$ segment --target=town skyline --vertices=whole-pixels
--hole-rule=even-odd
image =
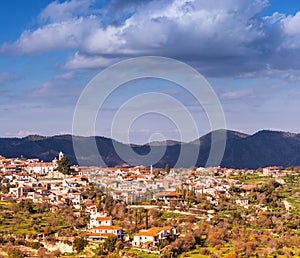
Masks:
[[[146,168],[145,166],[100,168],[96,166],[73,166],[61,151],[51,162],[43,162],[38,159],[8,158],[0,155],[1,197],[1,214],[6,223],[1,223],[1,251],[8,257],[65,257],[66,255],[74,257],[106,257],[112,254],[116,257],[138,257],[161,258],[177,257],[187,254],[191,257],[199,257],[203,255],[213,257],[251,257],[255,255],[263,258],[266,254],[299,257],[299,235],[292,234],[298,230],[299,214],[299,183],[300,167],[293,166],[285,169],[280,166],[269,166],[257,169],[239,169],[215,167],[171,168],[167,165],[163,168]]]

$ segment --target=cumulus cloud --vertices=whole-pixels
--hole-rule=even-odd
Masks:
[[[287,17],[286,16],[286,15],[282,13],[277,12],[273,13],[271,16],[267,16],[263,17],[264,18],[262,19],[270,24],[274,24]]]
[[[93,56],[81,55],[80,53],[76,52],[66,63],[64,66],[65,69],[77,69],[84,68],[93,69],[100,68],[104,68],[120,60],[117,58],[105,58],[101,56]]]
[[[33,31],[27,30],[23,32],[18,40],[12,44],[5,43],[1,46],[0,51],[4,53],[17,54],[15,55],[33,54],[37,54],[50,51],[57,50],[63,50],[77,48],[81,45],[85,37],[92,32],[91,28],[94,28],[97,22],[93,17],[88,18],[83,18],[73,19],[65,21],[58,23],[51,23],[44,26]]]
[[[79,0],[75,1],[68,1],[60,3],[57,1],[55,1],[51,3],[40,13],[39,18],[43,23],[43,21],[58,22],[64,21],[67,19],[71,19],[75,16],[77,16],[84,15],[89,13],[92,2],[91,0]]]
[[[300,25],[300,12],[297,12],[295,16],[290,15],[284,19],[281,20],[283,33],[284,33],[285,39],[283,43],[283,46],[287,48],[298,49],[300,48],[300,33],[299,29]]]
[[[123,57],[143,55],[162,55],[180,59],[191,63],[202,71],[210,75],[218,76],[226,74],[236,74],[249,73],[266,69],[267,65],[279,69],[292,68],[297,65],[300,51],[300,34],[298,29],[300,24],[300,13],[288,16],[277,12],[269,16],[262,17],[261,13],[268,5],[268,1],[264,0],[251,1],[247,0],[216,0],[212,2],[207,0],[131,1],[112,0],[110,4],[100,8],[92,1],[74,0],[65,2],[52,2],[40,13],[39,18],[42,24],[38,29],[24,31],[16,42],[3,44],[0,48],[1,52],[21,55],[26,54],[35,54],[58,50],[73,50],[75,54],[67,60],[63,67],[67,69],[90,68],[102,68]],[[287,55],[291,55],[292,59],[287,65],[285,59]]]

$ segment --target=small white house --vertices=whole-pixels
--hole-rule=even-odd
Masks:
[[[92,233],[88,234],[88,240],[92,240],[103,241],[110,236],[116,236],[118,240],[122,240],[122,228],[117,226],[97,226],[99,227],[95,227],[90,230],[91,232]]]
[[[282,167],[278,166],[269,166],[271,167],[267,167],[263,168],[263,175],[266,176],[270,176],[275,175],[280,173],[282,169]]]
[[[158,246],[164,239],[169,239],[173,240],[177,237],[178,233],[176,229],[171,226],[167,226],[163,227],[154,227],[147,230],[141,230],[138,234],[134,235],[134,238],[132,242],[132,246],[137,247],[148,249],[152,247]]]
[[[108,216],[102,217],[104,216],[100,216],[94,217],[96,216],[91,216],[90,219],[90,228],[92,228],[100,226],[112,226],[112,217]]]

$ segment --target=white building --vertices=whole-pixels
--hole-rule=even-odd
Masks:
[[[112,226],[112,217],[109,216],[108,217],[106,212],[101,212],[103,213],[96,212],[98,213],[92,214],[90,216],[90,228],[92,228],[100,226]]]
[[[134,238],[132,242],[132,246],[137,247],[148,249],[152,247],[158,246],[164,239],[169,239],[173,240],[177,237],[178,233],[176,229],[171,226],[167,226],[163,227],[154,227],[147,230],[141,230],[138,234],[134,235]]]
[[[52,162],[35,162],[33,163],[29,163],[26,169],[29,173],[32,173],[38,175],[47,175],[54,172],[55,167],[56,169],[56,164]]]
[[[282,167],[278,166],[269,166],[271,167],[267,167],[263,168],[263,175],[266,176],[270,176],[275,175],[280,173],[282,169]]]
[[[117,226],[97,226],[99,227],[95,227],[90,230],[91,232],[92,233],[88,234],[88,239],[90,240],[103,241],[110,236],[116,236],[118,240],[122,241],[122,228]]]

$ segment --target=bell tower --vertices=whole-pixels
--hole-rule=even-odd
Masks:
[[[60,150],[59,156],[59,160],[61,160],[64,156],[63,152],[61,151]]]

